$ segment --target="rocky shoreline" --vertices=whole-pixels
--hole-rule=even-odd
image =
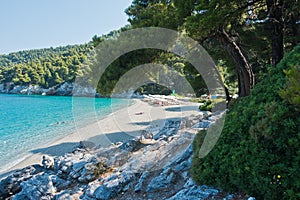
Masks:
[[[0,181],[0,199],[13,199],[17,200],[30,199],[54,199],[58,200],[71,199],[82,199],[86,200],[99,199],[173,199],[184,199],[188,200],[195,199],[237,199],[239,195],[235,195],[227,194],[218,189],[204,185],[200,186],[196,185],[191,178],[189,170],[190,170],[192,159],[192,142],[197,132],[202,129],[208,127],[217,120],[221,114],[212,116],[210,112],[203,115],[193,116],[181,119],[168,119],[163,127],[156,133],[147,130],[142,132],[141,137],[132,139],[126,142],[114,144],[106,148],[96,147],[90,148],[89,143],[82,142],[70,153],[63,156],[55,157],[44,155],[40,165],[33,165],[17,171]]]
[[[71,96],[75,94],[79,96],[92,96],[90,95],[96,96],[94,95],[101,97],[101,95],[97,94],[95,89],[91,87],[84,87],[74,83],[66,82],[65,83],[48,88],[44,88],[38,85],[15,85],[11,83],[0,84],[0,93],[7,94],[17,94],[38,95],[43,95],[64,96]]]
[[[44,88],[38,85],[15,85],[12,83],[4,83],[0,84],[0,94],[14,94],[33,95],[37,95],[58,96],[70,96],[95,97],[107,97],[103,95],[96,92],[96,89],[90,86],[83,86],[76,83],[69,82],[65,82],[49,88]],[[140,95],[136,94],[135,94],[133,90],[129,89],[128,91],[124,91],[121,93],[117,93],[112,95],[112,97],[117,98],[140,98]]]

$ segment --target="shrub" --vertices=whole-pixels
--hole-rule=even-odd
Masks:
[[[299,111],[300,109],[300,66],[299,62],[300,58],[300,54],[291,54],[286,58],[289,60],[290,68],[287,70],[285,70],[285,73],[288,79],[287,86],[279,92],[280,96],[284,98],[290,103],[294,105]],[[300,46],[299,46],[295,48],[299,49],[298,50],[299,52]]]
[[[200,103],[201,103],[203,104],[199,106],[199,110],[204,111],[212,111],[212,109],[216,106],[218,105],[216,104],[221,104],[225,102],[226,100],[222,98],[217,98],[219,99],[205,99],[204,101],[204,99],[197,101]]]
[[[300,48],[298,47],[293,52],[286,56],[278,66],[269,70],[268,76],[254,87],[250,96],[244,98],[237,102],[232,109],[228,112],[222,133],[215,147],[207,156],[202,159],[197,159],[197,150],[200,147],[194,147],[194,157],[191,172],[194,180],[199,184],[206,184],[216,186],[230,192],[244,192],[259,199],[300,199],[300,151],[299,147],[300,141],[300,116],[295,107],[289,103],[278,94],[285,86],[287,81],[285,75],[284,70],[289,70],[291,66],[299,64],[299,59],[291,59],[300,55]],[[199,145],[196,141],[193,145]]]
[[[206,100],[201,102],[203,102],[203,104],[199,106],[199,109],[202,111],[211,111],[213,106],[213,104],[212,100]]]

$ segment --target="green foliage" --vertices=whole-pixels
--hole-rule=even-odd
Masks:
[[[236,71],[228,66],[231,66],[227,64],[229,63],[221,59],[218,63],[217,66],[219,73],[221,76],[223,84],[227,87],[230,93],[231,94],[235,94],[239,91],[237,91],[238,86],[237,79]]]
[[[144,85],[137,89],[138,90],[134,91],[140,94],[144,94],[147,95],[152,94],[165,95],[169,95],[173,92],[170,89],[164,86],[158,84],[152,83],[150,84]]]
[[[227,191],[234,192],[244,192],[259,199],[300,199],[300,153],[299,149],[300,139],[300,117],[298,112],[295,112],[295,107],[287,103],[278,93],[286,85],[286,78],[283,70],[290,70],[292,66],[298,66],[299,60],[293,58],[299,57],[300,49],[298,46],[292,53],[288,54],[276,68],[271,68],[267,76],[259,83],[254,88],[250,96],[244,98],[236,103],[226,116],[225,125],[221,135],[215,147],[207,156],[202,159],[197,158],[198,151],[199,147],[194,147],[194,156],[192,167],[192,175],[194,180],[199,184],[205,184],[217,186]]]
[[[125,54],[116,59],[114,62],[109,65],[102,75],[100,80],[98,80],[98,77],[94,77],[93,83],[97,83],[97,92],[103,95],[110,96],[118,80],[126,73],[130,70],[141,65],[151,63],[160,64],[164,66],[166,71],[171,68],[172,70],[177,71],[179,76],[184,76],[189,83],[190,83],[197,95],[199,95],[206,91],[207,87],[203,79],[195,68],[189,63],[185,59],[162,50],[152,49],[140,49]],[[130,45],[131,41],[121,40],[123,41],[114,40],[110,38],[102,45],[105,45],[107,51],[116,52],[121,49],[126,49]],[[173,88],[166,89],[165,87],[153,87],[150,85],[145,85],[137,89],[137,91],[146,94],[169,94]],[[98,54],[96,57],[96,62],[92,66],[93,71],[99,71],[101,68],[101,58],[98,56],[102,53],[96,47],[96,51]],[[94,36],[93,41],[95,41],[96,46],[103,42]],[[151,73],[147,74],[146,75],[153,79],[154,75]],[[133,80],[136,77],[132,77]],[[157,80],[152,80],[155,81],[160,82]],[[119,36],[117,34],[116,38]]]
[[[165,0],[134,0],[129,8],[125,11],[129,18],[128,22],[129,21],[133,27],[133,28],[142,27],[149,27],[153,26],[158,27],[162,27],[176,30],[180,23],[180,22],[177,16],[176,10],[173,4],[171,1]]]
[[[206,86],[202,78],[193,66],[184,59],[164,51],[152,49],[142,49],[131,52],[121,56],[111,63],[102,75],[100,79],[92,74],[90,74],[101,69],[101,60],[98,55],[101,53],[97,47],[101,43],[106,41],[106,50],[112,51],[116,51],[121,48],[126,49],[129,41],[118,41],[117,39],[122,32],[132,28],[127,26],[115,31],[112,31],[106,35],[98,36],[94,36],[91,42],[87,44],[37,50],[22,51],[5,55],[0,55],[0,83],[8,83],[12,82],[16,85],[39,85],[46,88],[58,85],[67,82],[74,82],[76,78],[82,78],[85,83],[89,81],[95,85],[98,93],[106,96],[110,95],[119,79],[127,72],[135,67],[148,63],[155,63],[170,67],[178,72],[180,76],[185,76],[198,95],[206,91]],[[136,90],[144,94],[169,94],[171,88],[160,87],[156,87],[149,85],[145,85]]]
[[[199,106],[199,110],[204,111],[212,111],[212,110],[216,105],[225,101],[225,99],[219,98],[215,99],[201,99],[197,102],[200,103],[201,103],[203,104]]]
[[[39,85],[43,87],[51,87],[64,82],[73,82],[76,78],[84,75],[88,69],[86,68],[89,60],[88,56],[93,47],[90,43],[82,45],[77,45],[53,48],[33,50],[21,51],[4,55],[0,55],[0,78],[1,76],[0,83],[7,83],[12,82],[16,85],[26,85],[30,84],[35,85]]]
[[[236,72],[241,72],[240,65],[236,62],[237,54],[233,54],[228,51],[230,44],[223,38],[222,34],[226,32],[230,39],[235,42],[240,49],[243,56],[250,66],[255,76],[256,81],[260,78],[261,72],[266,73],[266,67],[271,61],[283,55],[283,51],[288,52],[299,42],[299,35],[300,27],[298,22],[300,18],[299,6],[299,2],[295,0],[281,1],[273,1],[259,0],[255,1],[243,0],[236,0],[232,1],[222,0],[184,0],[173,0],[180,21],[184,21],[180,25],[188,35],[201,43],[211,55],[213,59],[217,62],[221,60],[226,62],[225,67],[230,70],[231,75],[228,79],[235,78],[235,81],[228,82],[227,78],[225,85],[229,86],[229,92],[233,92],[229,85],[234,85],[237,79],[239,84],[239,90],[243,89],[243,82],[250,84],[239,73],[239,77],[235,76]],[[276,13],[282,16],[277,19],[273,19],[270,15]],[[282,37],[274,35],[277,33],[282,33],[283,40],[279,40]]]
[[[208,99],[210,100],[201,101],[202,104],[203,102],[203,104],[199,106],[199,109],[202,111],[212,111],[213,104],[212,100]]]
[[[289,61],[290,69],[286,70],[285,73],[288,79],[287,86],[279,92],[281,97],[286,99],[289,103],[293,104],[297,109],[300,109],[300,62],[299,64],[300,57],[300,53],[293,53],[295,54],[290,54],[287,58]],[[298,46],[296,52],[300,52],[300,46]]]
[[[162,52],[158,50],[148,49],[142,49],[140,50],[133,51],[119,57],[114,62],[110,64],[101,77],[99,81],[97,77],[91,76],[96,79],[97,85],[97,92],[103,95],[110,96],[118,80],[127,72],[135,67],[148,63],[152,63],[158,55]],[[111,41],[108,45],[107,49],[111,49],[111,51],[115,51],[116,47],[120,48],[129,44],[123,43],[116,43],[119,41]],[[101,59],[96,56],[96,61],[92,67],[95,71],[99,70],[101,63]]]
[[[92,165],[91,167],[94,172],[95,176],[95,178],[98,178],[103,174],[109,171],[110,170],[112,169],[108,167],[105,163],[101,162],[100,162],[94,166]]]
[[[206,135],[207,131],[206,130],[202,130],[198,132],[195,137],[193,141],[193,152],[199,152],[200,151],[200,147],[201,147],[204,141],[204,139]],[[194,153],[193,160],[191,168],[193,169],[196,168],[199,162],[199,157]]]

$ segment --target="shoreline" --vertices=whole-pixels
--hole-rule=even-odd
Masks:
[[[167,104],[163,97],[152,96],[136,103],[130,107],[121,109],[95,125],[103,132],[114,125],[107,135],[114,133],[112,129],[137,130],[139,137],[137,137],[102,148],[91,148],[81,144],[70,153],[59,156],[44,156],[42,164],[28,166],[0,180],[0,197],[19,199],[39,199],[43,198],[52,199],[157,199],[194,199],[216,197],[233,198],[232,194],[224,193],[220,188],[204,185],[197,185],[193,180],[190,173],[192,164],[193,150],[192,143],[197,133],[215,123],[222,117],[223,113],[204,113],[198,110],[198,105],[191,102],[179,102],[172,98]],[[95,137],[88,141],[96,142]],[[175,102],[180,104],[169,106]],[[130,131],[127,135],[135,135]],[[122,135],[127,134],[118,132]],[[87,135],[83,136],[89,139]]]
[[[74,148],[79,145],[79,141],[84,141],[95,146],[99,146],[104,147],[119,141],[124,141],[140,135],[141,130],[149,129],[158,129],[164,125],[164,121],[168,118],[179,118],[184,117],[181,112],[167,111],[167,108],[174,107],[182,107],[182,105],[187,103],[182,101],[180,105],[170,106],[163,106],[151,105],[147,102],[145,102],[140,99],[134,99],[134,103],[118,110],[113,110],[113,112],[99,120],[78,128],[75,122],[76,130],[66,135],[61,138],[43,145],[36,149],[28,152],[28,155],[22,158],[19,163],[17,160],[12,166],[0,172],[0,179],[10,174],[19,169],[21,169],[30,165],[41,164],[42,158],[43,155],[58,156],[62,156],[67,153],[71,153]],[[137,114],[142,113],[144,114]]]
[[[77,125],[74,119],[71,121],[74,121],[74,126],[75,130],[68,133],[54,140],[41,145],[36,147],[36,149],[40,149],[47,148],[47,147],[56,145],[60,143],[66,142],[70,142],[75,143],[72,148],[68,148],[67,152],[66,149],[62,150],[61,155],[64,155],[65,153],[69,153],[73,150],[72,149],[79,145],[79,144],[81,140],[77,141],[81,137],[76,137],[79,128],[80,130],[88,128],[86,127],[94,126],[95,123],[99,123],[102,120],[109,117],[122,110],[132,106],[137,103],[138,103],[138,99],[132,99],[130,100],[134,102],[131,104],[126,104],[128,107],[115,110],[112,110],[112,113],[109,114],[102,117],[96,122],[90,122],[83,125]],[[30,165],[39,164],[41,164],[43,154],[39,153],[33,153],[34,149],[32,149],[27,152],[26,153],[23,157],[6,164],[0,171],[0,179],[12,173],[17,170],[21,169]],[[10,95],[27,95],[25,94],[7,94]],[[69,140],[66,138],[71,137]],[[35,95],[38,96],[43,96],[41,95]],[[103,97],[99,97],[97,98],[101,98]]]

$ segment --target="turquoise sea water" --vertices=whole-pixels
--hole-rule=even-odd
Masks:
[[[102,118],[110,114],[116,109],[121,108],[128,104],[128,100],[118,99],[99,98],[67,97],[44,96],[12,95],[0,94],[0,171],[8,167],[8,165],[12,164],[23,158],[28,152],[37,148],[44,144],[54,141],[76,130],[76,126],[78,127],[86,125],[97,119]]]

